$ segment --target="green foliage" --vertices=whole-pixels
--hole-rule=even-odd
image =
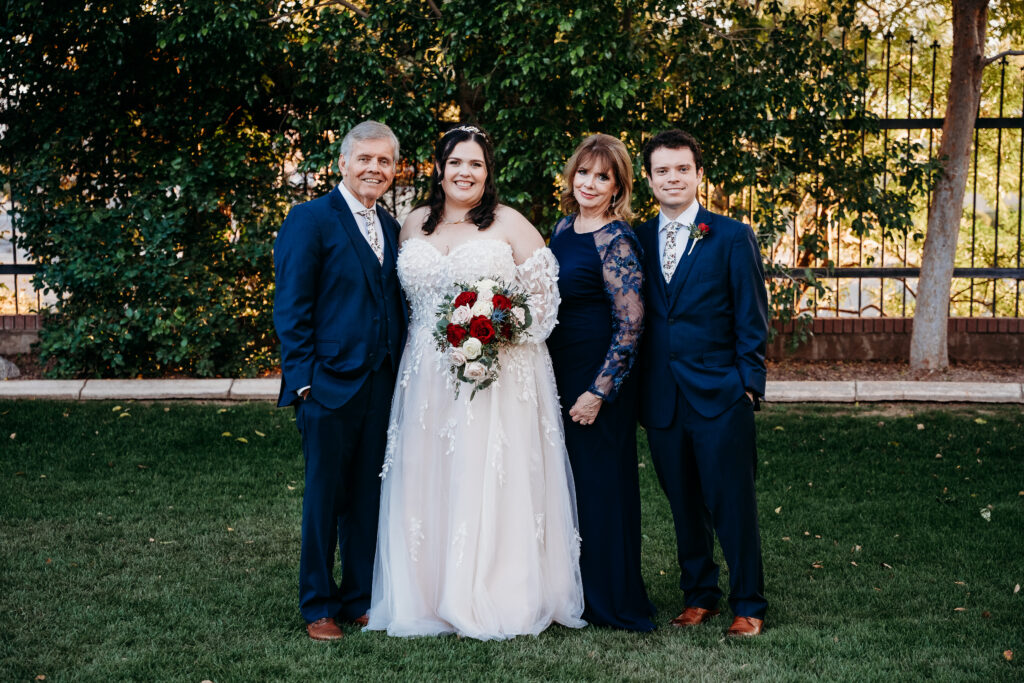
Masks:
[[[50,681],[332,681],[336,680],[587,681],[737,680],[741,681],[1020,680],[1024,613],[1020,556],[1024,555],[1024,497],[1018,495],[1024,475],[1024,430],[1019,405],[943,410],[909,407],[767,406],[759,415],[758,493],[768,612],[764,636],[739,643],[722,637],[732,617],[724,600],[723,614],[699,629],[684,632],[667,625],[683,605],[671,515],[641,436],[639,476],[643,509],[642,571],[660,628],[647,635],[590,626],[579,631],[554,626],[538,636],[493,643],[452,637],[403,639],[346,627],[342,643],[315,643],[306,637],[296,601],[303,463],[292,412],[263,404],[220,406],[121,403],[116,413],[109,402],[0,401],[0,539],[0,681],[31,681],[42,674]]]
[[[557,216],[558,171],[575,146],[593,131],[619,135],[635,155],[637,207],[642,218],[654,209],[639,163],[644,139],[670,125],[689,129],[703,142],[709,183],[704,204],[752,222],[769,258],[775,316],[787,320],[799,315],[799,299],[820,284],[790,277],[789,266],[807,267],[827,259],[826,241],[818,231],[783,244],[797,223],[865,231],[878,224],[898,234],[908,229],[912,200],[928,182],[928,169],[907,155],[864,151],[861,134],[838,123],[858,116],[869,131],[862,52],[853,46],[853,1],[813,12],[724,0],[693,5],[651,0],[582,3],[575,0],[528,0],[377,3],[320,3],[309,0],[246,6],[219,0],[107,0],[60,13],[32,0],[10,6],[1,37],[5,134],[0,169],[11,188],[20,243],[39,264],[36,286],[58,297],[41,333],[41,352],[58,376],[244,375],[275,365],[276,347],[271,320],[273,234],[291,203],[327,191],[336,181],[340,133],[365,117],[381,119],[397,130],[405,159],[427,162],[443,121],[471,121],[487,129],[495,142],[500,193],[547,233]],[[426,179],[413,163],[404,179],[422,190]],[[883,188],[879,176],[901,179]]]

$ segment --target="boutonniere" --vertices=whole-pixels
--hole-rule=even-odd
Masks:
[[[710,235],[710,227],[704,222],[690,226],[689,231],[690,247],[687,253],[689,255],[698,241],[701,240]]]

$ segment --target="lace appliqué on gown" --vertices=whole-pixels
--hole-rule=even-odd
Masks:
[[[487,238],[464,243],[445,255],[424,239],[414,238],[405,242],[398,259],[398,273],[412,309],[408,340],[400,366],[382,472],[381,513],[368,629],[404,636],[456,633],[479,639],[501,639],[539,633],[553,623],[582,627],[583,594],[579,571],[579,546],[571,470],[566,453],[553,372],[544,341],[558,321],[557,261],[546,247],[517,267],[508,243]],[[437,306],[457,281],[472,281],[486,276],[516,283],[527,291],[534,320],[529,342],[501,351],[501,378],[470,401],[468,391],[456,398],[446,359],[431,340]]]

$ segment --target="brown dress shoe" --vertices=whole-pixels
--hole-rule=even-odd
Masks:
[[[726,635],[735,637],[756,636],[762,632],[763,626],[763,620],[751,617],[740,616],[736,616]]]
[[[369,619],[368,614],[364,614],[352,620],[352,623],[361,627],[366,627]]]
[[[692,606],[686,607],[680,615],[670,621],[670,624],[677,627],[684,627],[697,626],[701,624],[720,613],[720,609],[708,609]]]
[[[310,638],[316,640],[327,641],[340,639],[343,637],[343,633],[332,617],[326,617],[307,624],[307,632]]]

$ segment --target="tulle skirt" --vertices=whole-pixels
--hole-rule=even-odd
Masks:
[[[463,383],[457,399],[453,380],[426,327],[411,330],[392,407],[382,482],[380,517],[368,630],[385,630],[392,636],[416,636],[455,633],[485,641],[539,633],[553,623],[582,628],[583,595],[579,566],[579,546],[572,477],[564,442],[561,418],[550,359],[544,344],[525,344],[501,352],[501,378],[471,399],[472,387]]]

